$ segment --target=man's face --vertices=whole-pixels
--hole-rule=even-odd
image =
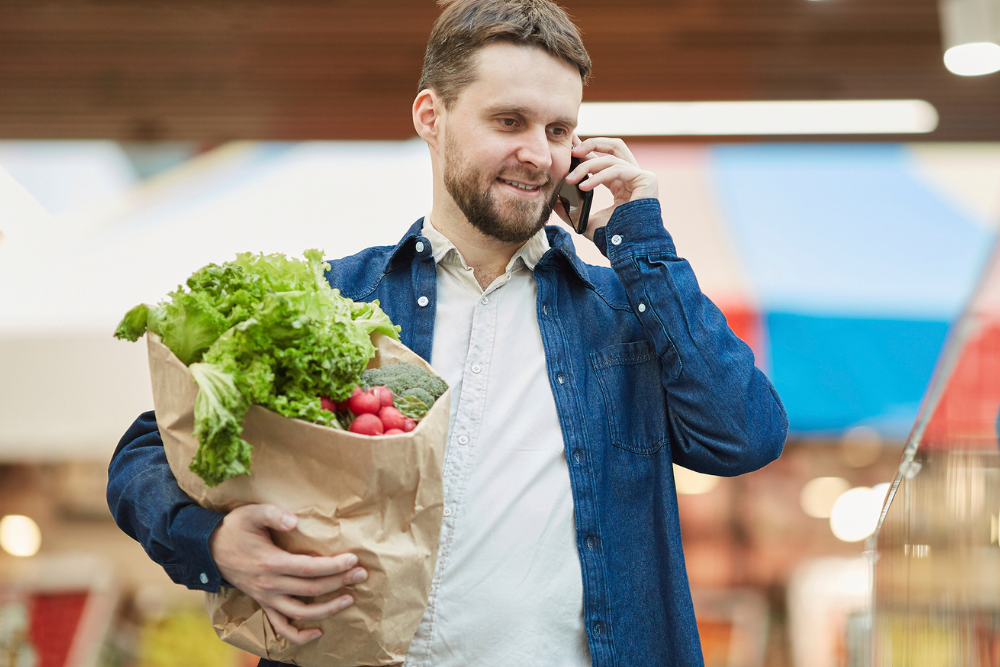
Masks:
[[[545,224],[551,212],[556,192],[569,170],[572,137],[582,96],[582,81],[576,68],[538,48],[495,43],[481,48],[477,55],[477,80],[460,92],[447,114],[443,156],[443,179],[448,192],[471,224],[486,235],[507,243],[524,243]]]

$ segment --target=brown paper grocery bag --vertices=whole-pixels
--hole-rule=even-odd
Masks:
[[[232,478],[210,489],[188,468],[198,445],[193,433],[193,409],[197,388],[189,371],[154,334],[147,332],[156,419],[170,466],[181,488],[203,507],[224,512],[248,503],[271,503],[298,515],[298,527],[289,533],[274,533],[275,542],[286,551],[315,555],[356,554],[369,575],[365,582],[348,587],[356,603],[331,618],[296,625],[320,627],[324,636],[304,646],[293,645],[276,634],[259,605],[239,590],[225,587],[206,597],[206,606],[218,635],[225,641],[261,657],[308,667],[401,665],[425,609],[435,565],[443,513],[442,466],[449,419],[450,390],[440,397],[414,431],[398,436],[367,437],[281,416],[256,405],[246,415],[243,436],[253,447],[251,476]],[[370,368],[405,360],[433,371],[427,363],[397,341],[376,333],[372,339],[378,350]],[[329,600],[340,593],[334,593],[317,599]]]

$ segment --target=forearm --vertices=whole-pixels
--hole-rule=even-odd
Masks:
[[[148,411],[137,419],[122,438],[109,464],[107,498],[109,509],[122,530],[142,544],[150,558],[161,565],[173,580],[190,588],[211,591],[218,590],[220,576],[209,551],[208,539],[224,515],[199,507],[179,488],[167,462],[153,413]]]
[[[761,467],[780,455],[787,431],[787,417],[772,384],[754,364],[753,351],[729,329],[722,313],[701,291],[689,263],[677,256],[671,239],[663,225],[657,199],[642,199],[618,207],[607,226],[595,233],[595,242],[606,253],[628,296],[632,308],[661,359],[674,461],[688,468],[713,474],[734,475]]]

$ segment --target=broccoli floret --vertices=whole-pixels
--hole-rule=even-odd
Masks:
[[[429,406],[433,405],[436,398],[427,391],[427,390],[420,387],[416,387],[405,390],[403,397],[414,398]]]
[[[424,389],[418,387],[405,390],[405,395],[395,397],[394,402],[394,406],[405,416],[417,420],[421,419],[425,416],[435,401],[434,397]]]
[[[364,390],[374,386],[386,386],[397,396],[413,395],[411,390],[421,389],[427,392],[433,399],[426,404],[431,404],[447,390],[447,385],[442,379],[415,365],[404,362],[400,362],[375,369],[368,369],[362,373],[360,381]]]

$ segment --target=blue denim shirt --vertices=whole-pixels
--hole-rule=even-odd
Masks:
[[[755,365],[752,351],[730,331],[721,312],[702,294],[689,264],[678,256],[662,222],[658,200],[643,199],[620,206],[594,240],[613,268],[589,266],[578,259],[568,234],[555,227],[547,228],[551,248],[533,270],[537,284],[536,308],[570,473],[583,582],[585,623],[594,666],[691,666],[703,663],[684,562],[672,463],[713,475],[732,476],[760,468],[780,455],[787,431],[787,415],[772,385]],[[177,486],[167,464],[152,412],[141,415],[122,439],[109,467],[108,501],[119,527],[142,543],[150,557],[164,567],[173,580],[191,588],[215,591],[221,580],[208,549],[208,538],[222,516],[194,505]],[[375,247],[331,263],[329,282],[352,300],[379,300],[394,322],[402,326],[401,340],[421,356],[430,360],[436,307],[436,266],[420,219],[396,246]]]

